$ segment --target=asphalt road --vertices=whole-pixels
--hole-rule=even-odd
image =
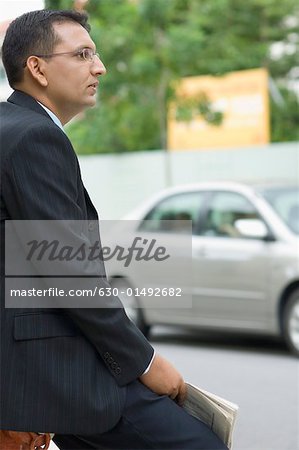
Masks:
[[[187,381],[213,392],[238,404],[240,408],[235,429],[233,450],[299,450],[299,360],[290,355],[284,345],[273,339],[262,337],[249,337],[230,335],[203,334],[179,329],[169,329],[156,327],[152,334],[151,341],[155,348],[175,365],[181,372]],[[57,450],[56,446],[52,443],[51,450]]]

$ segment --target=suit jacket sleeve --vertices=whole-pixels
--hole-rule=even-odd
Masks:
[[[7,158],[2,162],[3,172],[2,192],[11,218],[18,220],[87,220],[86,213],[82,207],[77,201],[79,188],[82,184],[77,158],[69,141],[62,131],[45,118],[39,125],[23,131],[17,144]],[[101,308],[65,308],[62,313],[68,315],[86,337],[95,347],[119,385],[125,385],[139,377],[145,370],[150,362],[153,355],[153,349],[143,335],[127,317],[121,303],[117,297],[101,297]],[[75,273],[79,277],[89,274],[90,267],[86,265],[81,273]],[[101,279],[103,285],[108,284],[106,279]],[[77,236],[79,246],[81,237]]]

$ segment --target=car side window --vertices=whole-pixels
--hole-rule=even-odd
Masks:
[[[268,191],[266,190],[264,194],[269,203],[270,203],[278,214],[283,220],[291,229],[294,233],[299,234],[299,197],[298,190],[294,189],[271,189]]]
[[[199,215],[199,211],[203,201],[204,193],[198,192],[187,192],[189,193],[175,194],[163,200],[152,209],[142,222],[140,229],[147,231],[182,233],[186,234],[194,230],[197,224]]]
[[[206,214],[206,218],[202,228],[201,235],[210,236],[236,238],[245,238],[237,227],[236,222],[243,219],[254,220],[261,219],[257,211],[250,201],[246,199],[243,195],[233,192],[226,191],[228,192],[217,192],[213,194]]]

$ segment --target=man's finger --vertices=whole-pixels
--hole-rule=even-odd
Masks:
[[[177,387],[176,390],[175,388],[169,396],[172,400],[175,400],[177,398],[179,391],[179,390]]]
[[[184,402],[186,398],[187,392],[187,388],[185,383],[183,383],[180,388],[176,399],[177,403],[181,406],[183,406]]]

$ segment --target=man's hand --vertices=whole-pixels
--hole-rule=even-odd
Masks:
[[[24,432],[8,431],[0,430],[0,450],[47,450],[49,447],[51,439],[49,433],[41,435],[36,433],[28,432]]]
[[[156,354],[150,368],[148,372],[140,377],[140,381],[146,386],[153,391],[159,395],[167,395],[171,398],[176,400],[178,404],[182,405],[184,401],[186,394],[186,386],[184,381],[181,375],[167,360],[160,356],[161,355]]]

